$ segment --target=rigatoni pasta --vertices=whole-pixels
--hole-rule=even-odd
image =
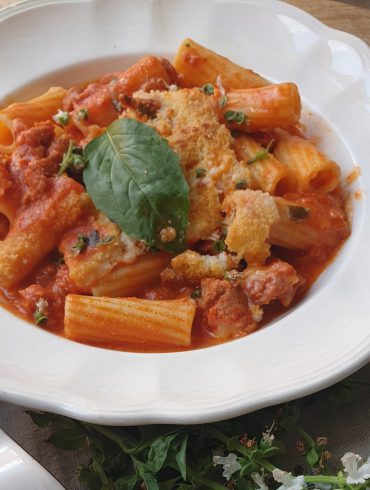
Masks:
[[[237,157],[249,165],[249,169],[251,178],[251,188],[257,190],[261,190],[272,195],[281,195],[287,192],[293,191],[296,187],[297,180],[290,168],[276,159],[272,153],[261,145],[254,139],[246,134],[235,139],[234,147]],[[273,138],[269,144],[274,144]]]
[[[317,149],[317,147],[310,142],[297,136],[292,136],[286,133],[280,132],[278,141],[274,149],[274,154],[276,158],[288,166],[296,177],[299,189],[305,192],[319,191],[320,192],[328,192],[332,191],[338,186],[340,175],[340,170],[337,164]]]
[[[187,298],[174,300],[154,301],[132,298],[121,298],[93,297],[73,295],[68,295],[66,299],[65,316],[65,333],[67,338],[92,343],[139,343],[146,342],[155,344],[159,343],[183,346],[189,346],[191,342],[191,330],[196,308],[195,301]]]
[[[105,296],[116,297],[136,294],[141,289],[151,283],[160,276],[161,271],[168,265],[170,258],[167,254],[161,253],[149,253],[141,257],[136,261],[130,264],[125,263],[117,264],[115,268],[95,284],[93,286],[91,291],[94,296]]]
[[[192,87],[196,86],[201,87],[207,83],[216,84],[218,77],[225,88],[233,88],[237,89],[261,87],[270,84],[267,80],[249,69],[246,69],[232,62],[228,59],[202,46],[189,38],[183,41],[179,48],[173,61],[173,66],[182,76],[180,80],[183,87]]]
[[[57,112],[61,108],[63,99],[66,94],[66,90],[61,87],[51,87],[49,90],[40,96],[25,102],[20,102],[12,104],[0,112],[0,153],[9,154],[14,148],[14,122],[17,118],[25,125],[29,127],[35,123],[50,120]]]
[[[270,130],[276,128],[284,128],[293,126],[299,121],[301,110],[301,103],[299,93],[295,84],[291,83],[283,83],[281,84],[275,84],[260,88],[249,89],[231,90],[226,92],[226,100],[223,106],[223,118],[226,124],[235,129],[245,128],[249,132]],[[234,114],[241,114],[245,116],[238,119]]]
[[[181,350],[208,346],[250,334],[266,323],[265,310],[277,315],[299,300],[350,233],[338,166],[305,137],[300,127],[301,103],[298,87],[290,82],[273,84],[250,69],[242,67],[188,38],[180,46],[173,62],[153,55],[145,56],[128,69],[106,74],[93,83],[65,88],[52,87],[48,92],[28,102],[18,102],[0,111],[0,293],[8,305],[39,326],[79,342],[118,349],[151,352]]]

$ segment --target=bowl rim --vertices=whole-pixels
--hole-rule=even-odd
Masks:
[[[100,406],[88,406],[85,401],[77,398],[68,400],[63,399],[60,393],[47,394],[43,391],[35,392],[18,383],[10,383],[0,375],[0,398],[6,401],[42,410],[52,411],[84,420],[103,424],[188,423],[210,422],[234,416],[305,395],[326,387],[344,378],[370,361],[370,335],[362,346],[357,346],[349,352],[342,365],[328,364],[320,367],[320,375],[312,371],[309,377],[305,376],[303,385],[284,386],[280,385],[278,391],[270,393],[261,392],[251,400],[245,394],[238,397],[228,397],[221,403],[208,404],[203,402],[202,408],[195,402],[192,407],[179,405],[175,407],[172,400],[163,400],[160,389],[157,394],[155,406],[147,407],[147,403],[143,401],[130,407],[123,407],[121,403],[117,409],[106,406],[105,410]],[[328,27],[307,13],[289,4],[275,0],[237,0],[238,4],[256,4],[268,6],[279,6],[282,11],[296,19],[315,32],[346,43],[361,55],[366,70],[370,70],[370,49],[364,42],[352,35]],[[158,368],[157,359],[168,359],[171,366],[174,358],[198,360],[202,353],[211,350],[215,356],[219,353],[223,355],[228,351],[233,350],[232,346],[244,339],[200,350],[174,353],[147,354],[119,352],[121,356],[130,359],[154,358],[153,365]],[[21,15],[30,10],[60,4],[73,4],[94,3],[98,0],[23,0],[0,11],[0,23],[16,15]],[[70,344],[67,339],[55,338],[49,344],[58,349]],[[359,239],[360,229],[364,224],[364,207],[369,208],[367,200],[359,205],[362,209],[359,229],[355,238]],[[80,350],[82,352],[101,349],[78,344],[74,344],[70,351]],[[35,339],[51,335],[29,325],[34,331],[34,335],[28,334]],[[213,4],[230,3],[225,0],[213,0]],[[268,335],[262,330],[252,336],[264,336]],[[281,317],[275,323],[273,328],[282,323]],[[148,4],[156,1],[148,0]]]

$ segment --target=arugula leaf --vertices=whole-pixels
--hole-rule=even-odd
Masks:
[[[118,119],[107,128],[106,132],[89,143],[84,150],[84,156],[90,162],[84,170],[83,177],[88,192],[96,207],[103,212],[128,235],[140,240],[144,240],[146,244],[170,252],[180,252],[186,248],[185,230],[188,222],[189,202],[189,189],[180,167],[178,156],[170,149],[166,140],[160,137],[154,129],[140,122],[130,119]],[[170,242],[161,242],[160,231],[170,226],[176,231],[176,237]]]

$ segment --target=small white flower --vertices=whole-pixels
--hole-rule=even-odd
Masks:
[[[366,479],[370,478],[370,456],[365,463],[358,467],[361,457],[357,454],[352,453],[348,451],[341,459],[344,467],[344,471],[348,474],[346,480],[348,484],[352,484],[365,483]]]
[[[224,470],[222,474],[227,480],[230,480],[232,474],[241,469],[241,466],[237,459],[237,455],[233,453],[229,453],[227,457],[219,456],[213,456],[213,461],[214,465],[222,465]]]
[[[270,446],[271,446],[273,441],[275,437],[274,435],[269,432],[271,431],[267,431],[262,433],[262,439]]]
[[[251,477],[253,480],[258,486],[257,490],[268,490],[268,487],[264,481],[263,476],[256,472],[251,474]]]
[[[304,476],[293,477],[291,473],[275,468],[272,473],[275,480],[276,481],[283,484],[276,490],[302,490],[304,487]]]

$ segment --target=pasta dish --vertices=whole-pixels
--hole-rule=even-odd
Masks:
[[[0,287],[2,304],[44,329],[87,344],[133,351],[163,352],[210,346],[252,333],[301,299],[323,269],[328,265],[350,232],[338,165],[306,138],[300,121],[301,103],[297,86],[290,82],[274,84],[187,38],[180,46],[173,62],[150,54],[126,70],[107,74],[95,82],[70,88],[54,87],[33,100],[14,103],[0,111]]]

